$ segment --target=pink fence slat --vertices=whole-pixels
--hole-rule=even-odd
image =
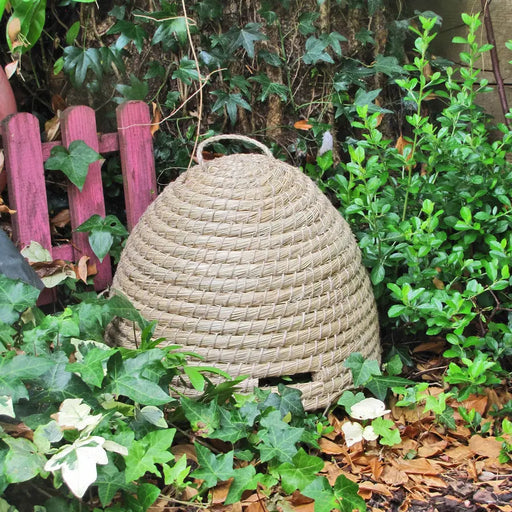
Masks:
[[[28,113],[21,113],[11,116],[2,123],[2,135],[5,155],[9,200],[9,206],[17,212],[12,217],[13,238],[19,247],[23,248],[32,241],[39,242],[45,249],[51,249],[51,238],[40,135],[39,123],[36,117]]]
[[[117,133],[109,133],[105,134],[101,134],[99,140],[99,153],[103,155],[104,153],[114,152],[119,150],[119,145]],[[42,143],[43,160],[46,161],[50,157],[51,149],[54,147],[61,145],[61,141],[53,141],[49,142]]]
[[[76,261],[83,253],[91,256],[91,262],[96,264],[98,272],[94,279],[95,289],[105,289],[111,283],[111,266],[109,256],[105,257],[101,264],[88,244],[88,234],[75,232],[74,229],[95,213],[105,217],[105,209],[101,176],[101,162],[91,163],[85,183],[81,192],[76,186],[70,183],[68,187],[68,192],[71,220],[71,226],[73,230],[73,243],[76,248],[75,253]],[[81,140],[98,152],[99,148],[94,109],[85,106],[69,107],[63,112],[61,120],[62,143],[66,148],[75,140]]]
[[[128,230],[131,231],[147,207],[157,197],[157,189],[154,159],[152,149],[151,123],[148,106],[144,102],[138,101],[129,101],[119,106],[116,111],[119,137],[119,147],[122,169]]]

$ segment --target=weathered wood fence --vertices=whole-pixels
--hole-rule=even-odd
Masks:
[[[84,106],[70,107],[63,112],[61,119],[62,141],[41,143],[39,123],[36,117],[28,113],[19,113],[5,119],[1,128],[10,208],[17,211],[12,216],[13,239],[20,249],[35,241],[51,252],[53,259],[76,261],[85,254],[96,264],[98,272],[94,279],[95,289],[100,290],[108,286],[112,278],[111,263],[108,257],[100,263],[89,246],[87,233],[78,233],[74,229],[95,213],[105,217],[105,204],[101,174],[101,162],[91,163],[82,192],[70,182],[67,189],[68,194],[72,233],[71,243],[52,247],[51,232],[44,173],[44,161],[49,158],[52,147],[59,145],[67,147],[75,140],[82,140],[101,155],[119,150],[121,161],[128,231],[132,229],[144,211],[157,194],[149,109],[144,102],[131,101],[120,105],[116,112],[118,132],[97,135],[94,109]]]

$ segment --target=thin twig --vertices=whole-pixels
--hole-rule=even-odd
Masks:
[[[189,169],[191,167],[198,143],[201,129],[201,125],[203,106],[203,86],[207,84],[207,79],[202,79],[198,58],[195,50],[189,26],[185,0],[181,1],[184,16],[186,20],[186,29],[191,51],[198,75],[199,85],[199,102],[197,112],[197,119],[196,136],[194,142],[194,146],[190,156],[188,167]]]
[[[498,55],[496,46],[496,42],[493,27],[492,20],[490,15],[489,6],[492,0],[481,0],[481,2],[483,13],[484,24],[486,29],[487,39],[488,43],[492,45],[492,49],[490,51],[493,73],[496,81],[502,111],[505,117],[505,122],[507,126],[510,126],[510,122],[506,115],[509,111],[508,102],[506,96],[503,78],[500,71]]]

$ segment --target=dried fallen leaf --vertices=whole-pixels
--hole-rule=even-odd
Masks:
[[[447,441],[443,440],[440,440],[436,442],[428,442],[423,444],[418,450],[418,455],[425,458],[432,457],[439,454],[444,452],[444,451],[448,445]]]
[[[50,223],[52,227],[57,228],[63,228],[67,225],[70,224],[70,211],[69,209],[65,209],[60,211],[60,212],[50,219]]]
[[[7,77],[9,79],[15,74],[17,70],[19,65],[19,60],[14,60],[16,61],[11,62],[6,65],[5,64],[4,70]]]
[[[472,453],[482,456],[490,458],[498,458],[502,447],[502,443],[492,436],[483,438],[479,435],[473,435],[469,440],[468,446]]]
[[[58,111],[57,115],[45,122],[45,126],[46,140],[49,142],[56,140],[60,129],[60,115],[59,117],[60,112]]]
[[[409,460],[399,459],[396,463],[399,470],[405,472],[403,473],[411,474],[432,475],[436,475],[442,472],[442,468],[436,464],[431,462],[424,458],[416,458],[418,459]]]
[[[152,101],[152,110],[153,112],[151,125],[150,132],[152,136],[160,129],[160,125],[161,117],[162,117],[160,109],[156,103]]]
[[[75,265],[74,269],[78,279],[82,280],[85,283],[87,283],[88,271],[87,263],[89,259],[89,257],[85,255],[80,258],[80,259],[76,265]]]
[[[428,475],[424,475],[410,474],[410,479],[419,484],[423,485],[429,488],[439,488],[443,489],[448,487],[445,481],[440,477]]]
[[[321,451],[326,454],[330,455],[347,454],[347,449],[341,445],[324,438],[320,438],[319,444]]]
[[[413,350],[413,353],[430,352],[437,354],[441,354],[446,348],[446,341],[441,339],[442,340],[430,341],[418,344]]]
[[[197,457],[194,445],[190,444],[179,444],[171,447],[171,451],[177,460],[184,454],[188,460],[197,463]]]
[[[21,22],[20,18],[12,16],[9,20],[7,24],[7,36],[13,47],[19,45],[17,38],[21,31]]]
[[[392,466],[386,465],[383,470],[381,476],[380,480],[389,485],[399,486],[408,483],[408,477],[406,473]]]
[[[8,207],[9,206],[5,204],[2,198],[0,198],[0,213],[6,213],[11,215],[17,212],[15,211],[17,210],[13,210]]]
[[[300,120],[294,123],[294,128],[301,130],[308,130],[312,128],[313,126],[310,124],[309,124],[308,120],[302,119],[304,120]]]
[[[364,481],[359,483],[359,488],[367,491],[373,492],[389,497],[393,496],[393,495],[388,486],[380,483],[376,483],[368,481]]]

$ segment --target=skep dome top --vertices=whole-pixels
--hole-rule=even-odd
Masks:
[[[250,375],[245,387],[262,386],[283,376],[295,376],[300,383],[292,385],[302,391],[305,408],[312,409],[328,406],[350,383],[350,376],[343,363],[350,353],[360,352],[367,358],[378,358],[380,354],[377,313],[368,276],[361,263],[360,251],[347,223],[312,181],[299,170],[274,158],[266,146],[243,136],[213,136],[198,147],[198,164],[168,186],[146,211],[129,237],[114,279],[113,288],[125,294],[148,320],[158,320],[156,335],[204,357],[204,365],[215,366],[235,376]],[[246,140],[262,148],[265,154],[235,154],[204,162],[202,156],[203,146],[223,138]],[[134,347],[132,323],[119,319],[110,328],[106,338],[112,344]]]

